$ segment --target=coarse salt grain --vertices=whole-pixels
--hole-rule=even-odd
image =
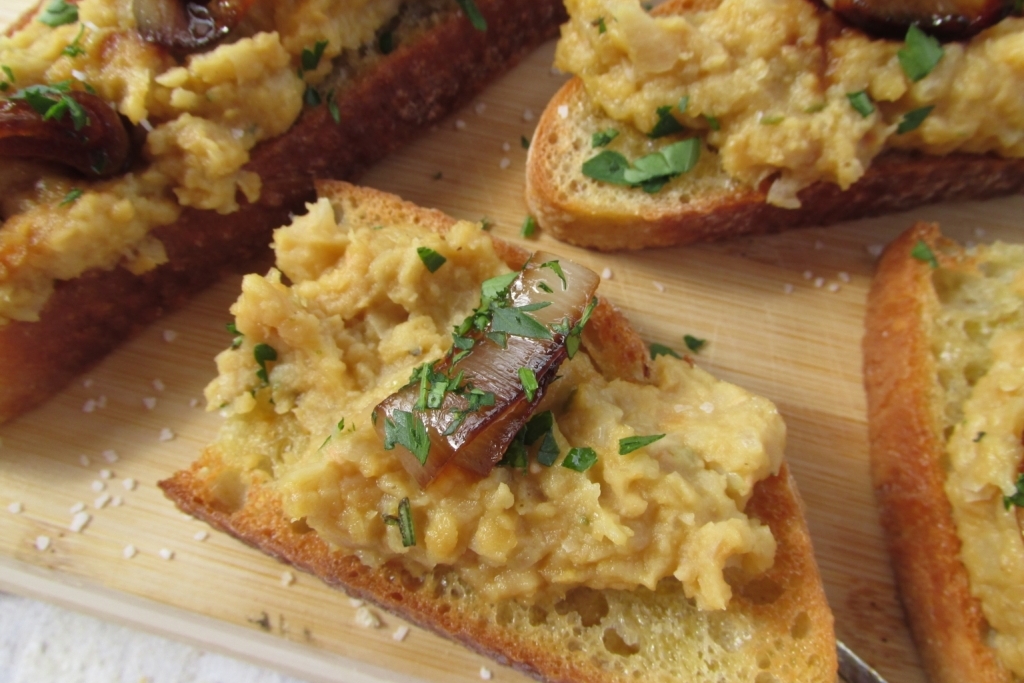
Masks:
[[[364,605],[364,601],[360,599],[356,598],[349,598],[349,605],[354,608],[358,608]]]
[[[102,452],[101,455],[104,460],[109,463],[113,463],[119,460],[119,457],[116,451],[112,449],[107,449]]]
[[[523,111],[522,117],[524,121],[531,121],[535,118],[534,112],[528,108]]]
[[[507,142],[503,142],[501,147],[502,151],[507,152],[511,151],[511,145],[510,143],[506,141]]]
[[[486,103],[482,102],[479,102],[475,105],[474,110],[477,115],[481,115],[485,112],[487,107]]]
[[[655,280],[652,284],[657,291],[663,293],[667,290],[664,284],[660,282],[656,281]]]
[[[482,680],[491,680],[493,676],[492,672],[488,667],[482,666],[479,671],[479,675]]]
[[[563,105],[557,106],[557,113],[560,118],[565,119],[569,116],[569,110],[568,105]]]
[[[72,69],[71,74],[76,80],[84,82],[89,78],[86,73],[82,71],[77,69]]]
[[[123,557],[126,559],[131,559],[137,554],[137,550],[134,545],[128,544],[130,545],[125,546],[122,552]]]
[[[92,518],[90,514],[83,511],[74,515],[69,526],[69,528],[72,532],[79,533],[86,527]]]
[[[151,123],[146,119],[142,119],[139,123],[143,129],[147,132],[153,132],[154,129]]]
[[[157,404],[157,397],[145,397],[141,400],[146,409],[150,410],[154,410]]]
[[[367,607],[364,606],[357,609],[355,615],[355,623],[359,626],[365,628],[378,628],[381,624],[379,617]]]
[[[884,250],[884,244],[872,244],[866,246],[866,250],[868,254],[875,258],[879,257]]]
[[[100,496],[96,498],[93,505],[95,509],[100,509],[104,508],[108,504],[109,504],[112,498],[110,494],[105,493]]]
[[[815,287],[820,288],[823,286],[825,281],[823,277],[819,277],[815,278],[814,283],[813,283]]]
[[[845,283],[849,283],[851,280],[849,273],[845,271],[839,271],[838,276],[839,280]]]
[[[105,482],[101,480],[94,480],[91,484],[91,490],[95,493],[99,493],[105,490],[106,486]]]
[[[511,165],[511,160],[507,157],[503,157],[499,163],[499,167],[503,170],[507,170]]]
[[[828,285],[828,290],[831,292],[835,293],[839,291],[841,287],[839,283],[837,283],[833,282]]]
[[[73,515],[79,513],[85,509],[85,503],[81,501],[77,502],[69,508],[69,513]]]
[[[803,273],[803,278],[806,280],[811,280],[813,277],[813,272],[810,270],[805,270]]]
[[[293,573],[289,571],[284,571],[281,576],[280,581],[282,586],[286,587],[292,585],[295,581],[295,577]]]
[[[712,413],[715,408],[714,404],[710,402],[705,402],[700,405],[700,410],[708,414]]]
[[[122,481],[122,486],[127,490],[133,490],[136,488],[137,484],[136,480],[133,478],[127,478]]]
[[[602,270],[601,274],[601,278],[605,280],[609,280],[614,276],[610,268],[607,267]]]
[[[174,551],[167,548],[161,548],[158,553],[161,558],[165,560],[169,560],[173,559],[175,554]]]
[[[91,388],[94,384],[94,379],[92,378],[86,378],[83,382],[82,384],[84,388]]]
[[[410,631],[409,626],[401,625],[394,631],[392,635],[392,639],[398,642],[404,641],[408,635]]]
[[[95,411],[97,407],[97,403],[94,399],[90,399],[86,400],[82,408],[82,412],[87,413],[91,413]]]
[[[89,457],[83,454],[79,454],[79,461],[82,466],[87,467],[92,463]]]
[[[814,247],[815,250],[820,250],[824,248],[824,243],[820,240],[815,240]]]
[[[169,428],[166,427],[161,430],[158,438],[160,442],[165,442],[173,440],[176,436],[174,432]]]
[[[195,541],[200,541],[200,542],[204,541],[208,538],[209,534],[206,530],[200,530],[195,533],[193,537]]]
[[[114,496],[111,498],[110,505],[113,507],[118,507],[122,505],[124,500],[119,496]]]
[[[457,119],[455,122],[455,126],[456,130],[464,130],[467,126],[467,125],[465,121],[461,119]]]
[[[96,403],[97,407],[101,409],[106,408],[108,399],[106,395],[102,395],[98,397]]]
[[[986,231],[984,228],[978,227],[974,229],[974,234],[975,236],[980,238],[985,236],[986,235]]]
[[[783,286],[783,292],[787,294],[791,294],[794,290],[794,286],[793,285],[789,283],[785,283]]]
[[[673,408],[674,412],[679,413],[683,412],[685,410],[685,406],[681,404],[675,404]]]
[[[193,408],[199,406],[199,399],[195,398],[191,398],[189,402],[189,406]]]
[[[19,514],[23,512],[23,504],[20,502],[12,502],[7,507],[8,511],[12,514]]]
[[[161,392],[165,390],[166,386],[163,381],[157,378],[152,381],[153,388],[157,391]]]
[[[168,343],[171,343],[175,341],[178,335],[177,331],[171,330],[164,330],[162,334],[163,340]]]
[[[108,480],[112,478],[114,473],[109,469],[101,469],[98,474],[101,479]]]
[[[50,537],[43,535],[39,535],[35,540],[34,544],[36,549],[40,551],[45,551],[50,547],[51,541]]]

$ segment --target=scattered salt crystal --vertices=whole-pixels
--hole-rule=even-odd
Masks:
[[[610,280],[613,276],[611,269],[605,266],[601,273],[601,278],[604,280]]]
[[[530,473],[536,475],[542,473],[543,469],[539,463],[531,461],[529,465],[529,469]]]
[[[118,507],[122,505],[124,500],[119,496],[114,496],[111,498],[110,505],[113,507]]]
[[[109,493],[104,493],[95,499],[94,504],[94,509],[102,509],[110,502],[112,498]]]
[[[708,414],[712,413],[715,408],[714,404],[710,402],[705,402],[700,405],[700,410]]]
[[[157,402],[157,397],[145,397],[141,400],[147,410],[152,410],[156,408]]]
[[[23,506],[21,502],[13,502],[8,505],[7,510],[12,514],[19,514],[23,512]]]
[[[819,277],[815,278],[814,283],[813,283],[815,287],[820,288],[823,286],[825,281],[823,277]]]
[[[880,244],[872,244],[866,246],[866,250],[868,254],[875,258],[879,257],[884,250],[884,245]]]
[[[839,291],[840,289],[840,284],[835,282],[828,284],[828,290],[831,292],[835,293]]]
[[[974,229],[974,235],[979,238],[983,237],[986,235],[986,231],[984,228],[978,227]]]
[[[139,123],[143,129],[147,132],[153,132],[154,129],[151,123],[146,119],[142,119]]]
[[[105,490],[106,486],[105,482],[101,480],[94,480],[91,485],[92,492],[99,493]]]
[[[128,544],[130,545],[125,546],[122,552],[123,557],[126,559],[131,559],[137,554],[137,550],[134,545]]]
[[[477,115],[481,115],[485,112],[487,107],[486,103],[482,102],[479,102],[475,105],[474,110]]]
[[[394,631],[392,635],[392,639],[398,642],[404,641],[404,640],[408,635],[410,631],[409,626],[401,625]]]
[[[507,157],[503,157],[499,163],[499,167],[503,170],[507,170],[511,165],[511,160]]]
[[[157,378],[152,381],[152,385],[155,390],[159,392],[163,392],[166,387],[163,381]]]
[[[93,378],[86,378],[83,382],[82,384],[84,388],[91,388],[94,384],[95,383]]]
[[[350,606],[354,608],[358,608],[364,605],[364,601],[360,599],[356,598],[349,598],[349,602]]]
[[[43,535],[39,535],[35,540],[34,544],[36,549],[40,551],[45,551],[50,547],[51,541],[50,537]]]
[[[127,478],[122,481],[123,487],[127,490],[133,490],[136,488],[137,484],[136,480],[133,478]]]
[[[189,406],[193,408],[198,407],[200,402],[198,398],[191,398],[189,402]]]
[[[199,530],[193,535],[194,540],[202,542],[206,540],[210,534],[205,530]]]
[[[232,128],[231,133],[234,139],[239,140],[244,136],[244,130],[240,128]]]
[[[82,71],[77,69],[73,69],[70,74],[77,80],[82,82],[87,81],[88,77],[86,73]]]
[[[289,586],[295,582],[295,577],[293,573],[289,571],[284,571],[282,574],[280,579],[281,585],[286,587]]]
[[[165,442],[173,440],[176,436],[174,432],[169,428],[164,427],[161,431],[158,438],[160,442]]]
[[[83,511],[74,515],[69,526],[69,528],[72,532],[79,533],[84,529],[91,519],[91,515],[88,513]]]
[[[69,513],[73,515],[79,513],[85,509],[85,503],[81,501],[77,502],[69,508]]]
[[[528,122],[533,120],[535,116],[533,111],[528,108],[524,110],[522,116],[523,120]]]
[[[851,280],[849,273],[845,271],[839,271],[838,276],[839,280],[845,283],[849,283]]]
[[[101,455],[105,461],[109,463],[113,463],[119,460],[119,457],[115,450],[111,449],[107,449],[102,452]]]
[[[479,671],[479,675],[482,680],[491,680],[493,676],[492,672],[488,667],[482,666]]]
[[[161,558],[165,560],[169,560],[173,559],[175,554],[174,551],[167,548],[161,548],[158,553]]]
[[[95,411],[97,407],[97,403],[95,399],[90,398],[85,401],[82,408],[82,412],[87,413],[91,413]]]
[[[79,461],[82,466],[87,467],[92,463],[90,459],[87,455],[81,454],[79,456]]]
[[[560,118],[565,119],[569,116],[569,110],[568,105],[563,105],[557,106],[557,113]]]
[[[113,474],[111,470],[107,469],[101,469],[98,474],[101,479],[108,480],[112,478]]]
[[[460,131],[465,129],[467,125],[465,121],[461,119],[457,119],[455,122],[455,126],[456,130],[460,130]]]
[[[100,395],[96,402],[97,407],[101,409],[106,408],[108,400],[106,395]]]
[[[555,76],[559,76],[563,75],[563,72],[558,68],[554,66],[552,66],[549,70],[550,75]]]
[[[655,289],[659,292],[663,293],[667,290],[666,289],[665,285],[662,283],[657,281],[653,281],[653,285]]]
[[[784,283],[783,288],[784,293],[789,294],[793,292],[794,291],[794,287],[793,285],[789,283]]]
[[[810,270],[805,270],[803,274],[803,278],[807,280],[811,280],[813,277],[813,272]]]
[[[511,145],[510,143],[506,141],[507,142],[503,142],[501,147],[502,151],[507,152],[511,151]]]
[[[824,248],[824,243],[820,240],[815,240],[814,247],[815,250],[820,250]]]
[[[365,628],[378,628],[381,624],[380,618],[372,611],[364,606],[357,609],[355,615],[355,621],[358,626]]]
[[[685,406],[681,404],[675,404],[673,408],[674,412],[679,413],[683,412],[685,410]]]

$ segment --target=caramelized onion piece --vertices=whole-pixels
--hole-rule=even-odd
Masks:
[[[253,0],[214,0],[207,2],[192,0],[133,0],[133,11],[139,33],[145,40],[167,48],[176,55],[184,55],[199,51],[211,46],[229,34],[245,16]]]
[[[120,172],[127,164],[131,148],[129,133],[117,112],[98,96],[80,91],[63,92],[43,87],[35,91],[32,99],[25,98],[25,92],[33,93],[28,89],[0,103],[0,157],[15,157],[54,162],[72,167],[89,177],[104,177]]]
[[[926,33],[944,41],[963,40],[998,22],[1012,12],[1015,4],[1013,0],[825,0],[832,10],[847,21],[878,37],[902,39],[911,25],[917,25]]]
[[[519,430],[525,425],[558,369],[578,339],[581,326],[600,279],[586,267],[538,251],[510,286],[501,312],[493,313],[487,328],[474,333],[472,348],[460,353],[457,347],[429,370],[433,382],[414,381],[380,403],[374,410],[375,428],[387,448],[394,441],[393,430],[421,428],[422,463],[410,449],[396,441],[393,447],[403,465],[423,488],[436,478],[443,468],[452,463],[485,476],[502,457]],[[439,384],[448,381],[448,391],[436,394],[435,406],[423,405],[420,397]],[[519,374],[524,367],[536,378],[537,388],[529,398]],[[540,325],[533,331],[508,321],[524,314]]]

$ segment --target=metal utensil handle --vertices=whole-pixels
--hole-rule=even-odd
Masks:
[[[837,641],[838,668],[840,677],[847,683],[886,683],[885,679],[841,641]]]

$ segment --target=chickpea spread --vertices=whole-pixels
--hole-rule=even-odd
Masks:
[[[278,269],[244,278],[242,295],[232,309],[239,336],[234,347],[217,356],[219,375],[206,390],[209,406],[228,415],[214,449],[225,464],[215,490],[226,506],[236,505],[251,482],[262,482],[280,493],[286,515],[373,567],[394,559],[418,573],[444,564],[458,571],[465,583],[491,599],[530,597],[582,585],[597,588],[655,588],[660,578],[675,576],[700,609],[725,609],[732,595],[727,572],[752,577],[772,566],[776,544],[769,528],[743,513],[755,483],[779,470],[786,427],[772,403],[713,377],[682,359],[662,355],[653,360],[651,381],[643,384],[603,377],[583,348],[562,365],[535,412],[552,411],[557,458],[545,466],[532,450],[523,466],[495,466],[485,477],[450,464],[427,486],[422,488],[381,440],[370,421],[375,405],[407,384],[415,368],[442,357],[453,344],[452,330],[480,304],[482,282],[509,272],[478,223],[459,222],[444,236],[411,224],[367,225],[343,223],[325,198],[274,235]],[[571,448],[592,448],[597,459],[587,467],[565,465]],[[641,446],[626,453],[619,440],[643,437]],[[425,266],[424,253],[445,259],[433,272]],[[396,523],[404,504],[407,526]]]
[[[124,174],[105,179],[87,179],[35,161],[3,159],[0,174],[0,325],[10,320],[36,320],[56,281],[74,278],[90,269],[122,266],[141,273],[167,260],[162,245],[148,234],[154,227],[174,222],[185,206],[228,213],[237,209],[239,198],[253,203],[261,193],[260,177],[243,167],[254,144],[287,132],[302,110],[305,88],[319,85],[331,71],[331,58],[372,41],[376,31],[398,12],[399,0],[255,0],[226,42],[180,59],[139,36],[131,0],[82,0],[76,5],[43,2],[36,15],[11,36],[0,37],[0,97],[15,97],[34,85],[93,92],[146,135],[140,161]],[[65,17],[47,18],[52,6],[65,10]]]
[[[668,114],[689,131],[696,131],[718,155],[728,176],[752,187],[771,178],[768,201],[781,207],[799,207],[796,191],[819,180],[838,184],[844,190],[858,180],[879,153],[890,147],[939,155],[955,151],[1024,157],[1024,21],[1010,16],[967,41],[939,44],[923,34],[908,35],[908,41],[875,39],[856,28],[841,27],[824,7],[808,0],[728,0],[697,4],[684,14],[651,16],[634,0],[567,0],[571,20],[564,28],[555,59],[558,67],[581,77],[589,95],[610,117],[648,133]]]
[[[977,258],[984,264],[978,277],[937,288],[938,292],[955,292],[955,299],[943,302],[944,314],[936,321],[939,376],[951,394],[945,418],[953,431],[946,448],[949,459],[946,488],[962,544],[961,558],[968,571],[972,592],[979,598],[985,616],[992,627],[991,641],[1005,665],[1018,676],[1024,676],[1024,547],[1018,506],[1006,503],[1014,494],[1024,458],[1024,262],[1024,246],[999,244],[981,248]],[[952,412],[952,406],[962,403],[962,411]]]

